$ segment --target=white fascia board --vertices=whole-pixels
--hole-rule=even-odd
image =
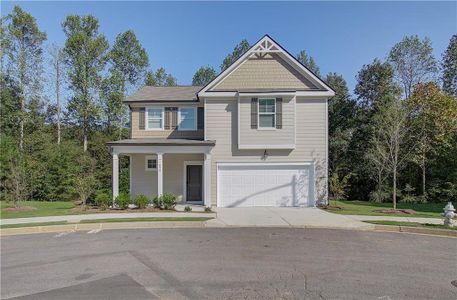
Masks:
[[[335,93],[331,91],[307,91],[285,92],[239,92],[233,91],[235,92],[205,92],[199,93],[200,97],[208,97],[208,100],[211,100],[210,97],[235,97],[238,93],[241,96],[260,96],[264,95],[279,96],[291,96],[295,95],[301,97],[318,97],[329,98],[334,97]]]
[[[220,161],[216,162],[217,167],[222,166],[220,167],[227,166],[269,166],[273,165],[284,166],[310,166],[315,164],[315,162],[311,160],[309,161],[302,161],[280,162],[277,161],[273,162],[242,162],[224,161]]]
[[[332,91],[297,91],[296,94],[296,96],[305,97],[324,97],[329,98],[335,96],[335,93]]]
[[[134,145],[130,146],[120,145],[118,146],[111,146],[113,153],[118,154],[132,154],[136,153],[141,154],[153,154],[160,153],[164,154],[171,153],[196,153],[201,154],[206,153],[210,153],[212,146],[136,146]]]
[[[263,149],[273,150],[278,149],[276,150],[287,149],[295,149],[296,145],[294,144],[287,144],[267,145],[256,145],[240,144],[238,148],[244,150],[265,150]]]

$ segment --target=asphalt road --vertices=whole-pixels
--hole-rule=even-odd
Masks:
[[[207,229],[160,229],[105,231],[95,233],[43,234],[1,237],[1,299],[134,299],[365,299],[457,299],[457,287],[450,282],[457,280],[457,239],[410,234],[317,229],[277,229],[259,228]]]

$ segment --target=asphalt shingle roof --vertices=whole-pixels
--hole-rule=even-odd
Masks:
[[[145,86],[130,96],[126,98],[125,102],[131,102],[154,101],[196,101],[197,99],[196,93],[203,87],[199,86],[183,86],[161,87]]]

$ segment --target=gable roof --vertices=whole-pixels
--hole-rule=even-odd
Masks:
[[[257,54],[263,55],[268,54],[279,57],[287,64],[295,70],[311,84],[310,90],[316,91],[324,96],[333,96],[335,93],[331,87],[326,84],[323,80],[302,64],[292,55],[268,35],[266,34],[257,42],[244,54],[240,57],[225,70],[223,71],[210,82],[201,89],[197,94],[200,96],[205,93],[210,92],[227,77],[233,73],[244,63],[250,58]]]
[[[199,86],[176,86],[164,87],[144,86],[139,90],[126,98],[125,103],[142,102],[162,102],[185,101],[197,101],[196,93],[203,87]]]

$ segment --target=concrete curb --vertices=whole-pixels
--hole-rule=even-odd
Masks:
[[[456,237],[457,239],[457,230],[444,229],[422,228],[405,226],[393,225],[379,225],[375,224],[375,230],[377,231],[398,232],[407,233],[424,234],[441,236],[450,237]]]
[[[74,232],[81,231],[102,230],[121,229],[133,229],[156,228],[201,228],[205,227],[205,221],[180,221],[176,222],[172,221],[154,221],[150,222],[121,222],[99,223],[70,224],[26,227],[14,228],[8,228],[0,229],[0,236],[4,236],[28,234],[47,233]]]

